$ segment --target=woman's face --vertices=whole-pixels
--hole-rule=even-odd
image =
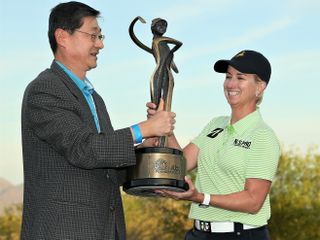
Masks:
[[[240,72],[232,66],[229,66],[226,74],[226,78],[224,82],[224,93],[227,100],[231,107],[232,108],[243,108],[243,110],[254,111],[256,107],[257,96],[261,94],[266,86],[264,82],[257,82],[255,79],[255,74],[248,74]]]

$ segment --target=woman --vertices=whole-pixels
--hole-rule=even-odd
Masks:
[[[190,179],[186,177],[185,179],[189,185],[189,190],[183,193],[164,190],[158,190],[162,195],[179,200],[187,200],[192,201],[189,217],[194,220],[194,228],[187,233],[185,239],[189,240],[196,239],[221,239],[226,240],[231,239],[260,240],[269,239],[269,234],[266,226],[270,215],[269,191],[276,171],[280,154],[280,148],[278,139],[270,127],[262,120],[258,106],[269,81],[271,73],[271,67],[269,62],[261,53],[250,50],[243,50],[230,60],[220,60],[215,63],[214,68],[216,72],[227,74],[224,83],[224,94],[231,108],[231,116],[213,118],[197,137],[182,150],[187,161],[187,170],[197,169],[197,177],[194,185]],[[173,134],[168,140],[169,146],[181,149]],[[147,103],[150,118],[154,114],[156,106],[151,103]]]

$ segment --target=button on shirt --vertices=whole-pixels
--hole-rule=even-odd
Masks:
[[[100,133],[100,126],[93,97],[92,96],[94,90],[93,86],[90,81],[86,78],[83,81],[77,76],[67,68],[61,63],[59,61],[55,61],[73,81],[81,91],[83,94],[88,104],[92,114],[93,120],[94,118],[95,123],[98,133]]]

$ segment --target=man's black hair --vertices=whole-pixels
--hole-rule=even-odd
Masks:
[[[85,4],[74,1],[62,3],[53,8],[49,17],[49,24],[48,35],[51,48],[54,54],[57,49],[57,43],[54,35],[56,30],[56,29],[60,28],[72,34],[76,29],[80,28],[83,24],[83,18],[88,16],[97,17],[100,15],[100,12]]]

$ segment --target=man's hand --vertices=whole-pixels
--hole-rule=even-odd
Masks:
[[[156,114],[157,112],[165,110],[164,109],[164,104],[165,104],[163,99],[161,98],[160,97],[159,107],[154,103],[150,102],[149,101],[146,105],[148,109],[147,110],[147,117],[148,119]]]
[[[161,98],[160,103],[158,108],[156,111],[156,105],[152,103],[147,103],[147,106],[150,105],[150,115],[148,116],[148,120],[143,122],[139,124],[141,131],[143,137],[145,138],[159,136],[157,137],[163,136],[170,135],[172,134],[174,129],[175,119],[176,114],[172,112],[168,112],[163,110],[164,108],[164,102]]]

